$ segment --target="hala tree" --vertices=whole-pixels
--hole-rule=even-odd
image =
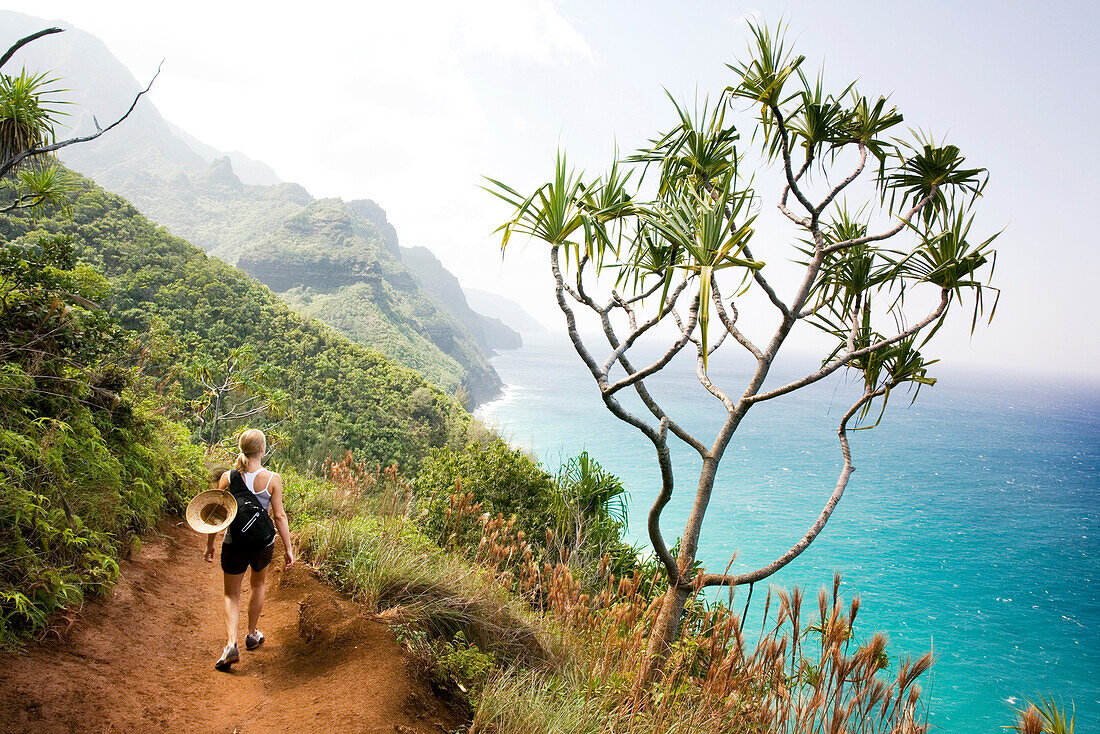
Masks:
[[[250,418],[265,415],[274,418],[286,417],[287,394],[273,385],[270,365],[256,363],[256,355],[248,345],[229,350],[222,361],[203,356],[192,367],[192,372],[204,390],[192,404],[192,411],[199,424],[200,437],[205,432],[207,446],[214,446],[221,438],[220,428],[225,424],[237,424]]]
[[[14,75],[0,71],[0,213],[26,209],[36,212],[48,206],[64,206],[67,201],[68,179],[63,170],[54,163],[53,154],[64,147],[94,140],[117,126],[131,114],[140,98],[148,92],[159,71],[144,89],[136,95],[127,111],[105,128],[95,119],[96,131],[88,135],[59,139],[55,136],[55,125],[64,114],[61,101],[51,100],[58,90],[52,87],[57,82],[46,73],[30,73],[23,69]],[[43,37],[63,32],[61,28],[52,27],[41,30],[16,41],[0,57],[0,70],[26,45]]]
[[[804,58],[786,49],[782,33],[754,25],[748,59],[730,66],[734,83],[723,91],[718,104],[691,115],[674,102],[679,124],[592,181],[570,170],[560,154],[553,179],[526,196],[492,178],[490,190],[514,208],[514,216],[499,228],[504,249],[516,233],[546,242],[559,305],[573,345],[597,384],[606,408],[653,444],[662,484],[648,515],[648,536],[669,584],[650,638],[643,684],[657,678],[676,636],[687,598],[700,588],[749,584],[766,579],[801,554],[822,531],[843,495],[854,467],[847,433],[873,409],[879,416],[894,389],[934,384],[921,351],[936,334],[955,305],[970,300],[972,330],[984,309],[982,295],[992,271],[992,237],[979,242],[971,237],[972,212],[988,178],[985,169],[967,167],[958,148],[915,134],[898,140],[902,115],[883,98],[864,97],[852,84],[833,94],[803,71]],[[762,568],[742,573],[695,572],[700,532],[724,452],[749,409],[807,387],[845,368],[859,373],[864,389],[840,419],[837,432],[843,463],[833,491],[816,520],[795,544]],[[698,382],[724,409],[724,421],[709,443],[685,429],[653,396],[646,383],[686,348],[695,352]],[[741,133],[732,120],[740,110],[753,111],[752,140],[760,143],[762,164],[781,168],[776,207],[794,228],[788,252],[755,252],[752,245],[759,195],[743,162]],[[695,450],[702,461],[693,505],[675,558],[664,538],[659,521],[676,488],[669,434]],[[831,343],[816,370],[784,385],[763,389],[774,362],[800,322],[822,331]],[[722,349],[744,349],[754,365],[746,385],[717,385],[707,364]],[[636,364],[630,351],[644,338],[659,338],[665,323],[675,326],[669,348],[653,363]],[[760,255],[789,257],[800,269],[796,287],[785,295]],[[577,311],[595,314],[609,349],[601,361],[578,330]],[[774,317],[743,326],[738,308],[755,296]],[[872,192],[853,214],[843,195],[858,188]],[[619,397],[633,389],[646,413],[631,412]],[[921,292],[930,292],[931,308],[915,315]],[[753,332],[771,333],[765,341],[749,338]]]

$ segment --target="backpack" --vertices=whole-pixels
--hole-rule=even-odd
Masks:
[[[240,473],[235,469],[230,472],[229,490],[237,501],[237,512],[229,527],[234,544],[240,543],[252,549],[264,548],[272,542],[276,534],[276,530],[268,512],[256,496],[246,485]]]

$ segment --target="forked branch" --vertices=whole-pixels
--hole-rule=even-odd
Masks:
[[[835,487],[819,516],[800,540],[785,553],[767,565],[751,572],[739,574],[704,574],[695,581],[698,587],[726,586],[736,586],[759,581],[769,577],[799,556],[816,538],[824,528],[842,497],[854,468],[847,433],[847,422],[858,412],[874,399],[887,393],[888,387],[884,386],[877,389],[866,391],[844,415],[837,430],[843,461],[843,466]]]
[[[660,512],[671,497],[674,486],[674,477],[670,453],[667,443],[668,418],[663,418],[656,429],[624,408],[615,396],[606,392],[602,388],[606,383],[607,377],[584,343],[579,333],[575,313],[566,298],[567,287],[559,264],[558,245],[550,247],[551,267],[555,282],[556,300],[566,319],[567,331],[574,348],[601,387],[601,395],[606,407],[615,417],[639,430],[654,446],[660,468],[662,480],[658,496],[650,512],[649,533],[651,543],[658,558],[665,567],[670,583],[676,584],[680,582],[678,565],[668,549],[659,528]]]
[[[789,135],[784,116],[778,105],[772,104],[770,108],[775,121],[777,130],[781,139],[781,151],[788,187],[805,209],[812,216],[808,226],[812,227],[816,223],[817,215],[815,208],[800,188],[793,171],[791,161]]]
[[[938,190],[938,186],[933,186],[927,195],[917,202],[899,221],[897,225],[886,231],[875,235],[868,235],[835,243],[824,248],[824,253],[829,254],[837,251],[846,248],[888,239],[900,233],[911,221],[935,196]]]
[[[137,94],[124,114],[105,128],[100,127],[96,122],[97,132],[87,136],[75,137],[41,146],[32,146],[0,165],[0,178],[4,177],[20,163],[29,158],[54,152],[71,145],[89,142],[96,139],[117,126],[126,119],[132,113],[141,97],[148,93],[161,71],[162,62],[146,87]]]
[[[749,402],[756,403],[772,399],[814,383],[828,376],[854,359],[899,342],[915,334],[938,319],[945,313],[951,298],[951,290],[942,289],[940,305],[927,316],[917,323],[889,338],[878,341],[866,347],[847,351],[812,374],[778,388],[746,397]]]
[[[815,217],[820,217],[821,214],[835,198],[840,193],[849,185],[857,179],[864,169],[867,159],[867,149],[861,141],[858,146],[860,157],[857,167],[850,175],[833,188],[826,197],[815,210]]]
[[[603,365],[603,372],[607,373],[626,351],[632,347],[640,337],[669,315],[674,308],[678,299],[691,279],[685,278],[669,295],[663,308],[639,327],[634,326],[627,338],[617,345],[612,345],[614,350],[605,361]],[[678,346],[674,345],[665,356],[667,357],[661,365],[662,368],[682,347],[686,340],[677,341]],[[596,309],[602,320],[609,321],[605,326],[605,332],[611,327],[608,317],[611,305],[604,310]],[[619,381],[614,388],[613,392],[637,381],[632,374],[630,381]],[[647,374],[656,370],[650,370]]]
[[[722,298],[716,278],[712,276],[711,289],[712,300],[715,306],[717,313],[726,333],[729,334],[758,360],[763,359],[763,355],[757,346],[750,340],[737,328],[736,324],[738,317],[736,306],[731,303],[730,308],[733,312],[732,318],[728,312]]]
[[[787,207],[787,203],[792,184],[787,183],[784,187],[778,207],[782,213],[797,224],[805,226],[808,224],[808,220],[795,216]],[[813,148],[808,148],[805,162],[794,178],[796,184],[805,174],[811,166],[813,159]]]

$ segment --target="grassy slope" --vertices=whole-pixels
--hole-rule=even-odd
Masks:
[[[289,393],[292,418],[280,428],[291,439],[287,456],[298,464],[318,463],[329,454],[348,447],[367,462],[395,462],[413,470],[429,447],[441,445],[464,431],[469,419],[460,406],[413,371],[396,364],[377,351],[355,344],[330,328],[295,313],[262,284],[149,222],[128,202],[78,178],[71,220],[50,217],[37,223],[44,230],[72,234],[79,256],[108,277],[114,288],[105,305],[126,327],[142,332],[159,323],[172,345],[165,370],[205,355],[221,359],[229,349],[246,344],[253,346],[260,362],[272,365],[275,382]],[[26,232],[34,226],[25,218],[0,219],[0,234],[10,237]]]

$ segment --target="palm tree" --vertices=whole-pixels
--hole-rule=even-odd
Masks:
[[[47,87],[56,80],[48,78],[46,73],[30,74],[25,69],[15,76],[0,74],[0,159],[9,160],[37,147],[54,142],[54,120],[61,112],[51,106],[42,98],[53,91]]]

